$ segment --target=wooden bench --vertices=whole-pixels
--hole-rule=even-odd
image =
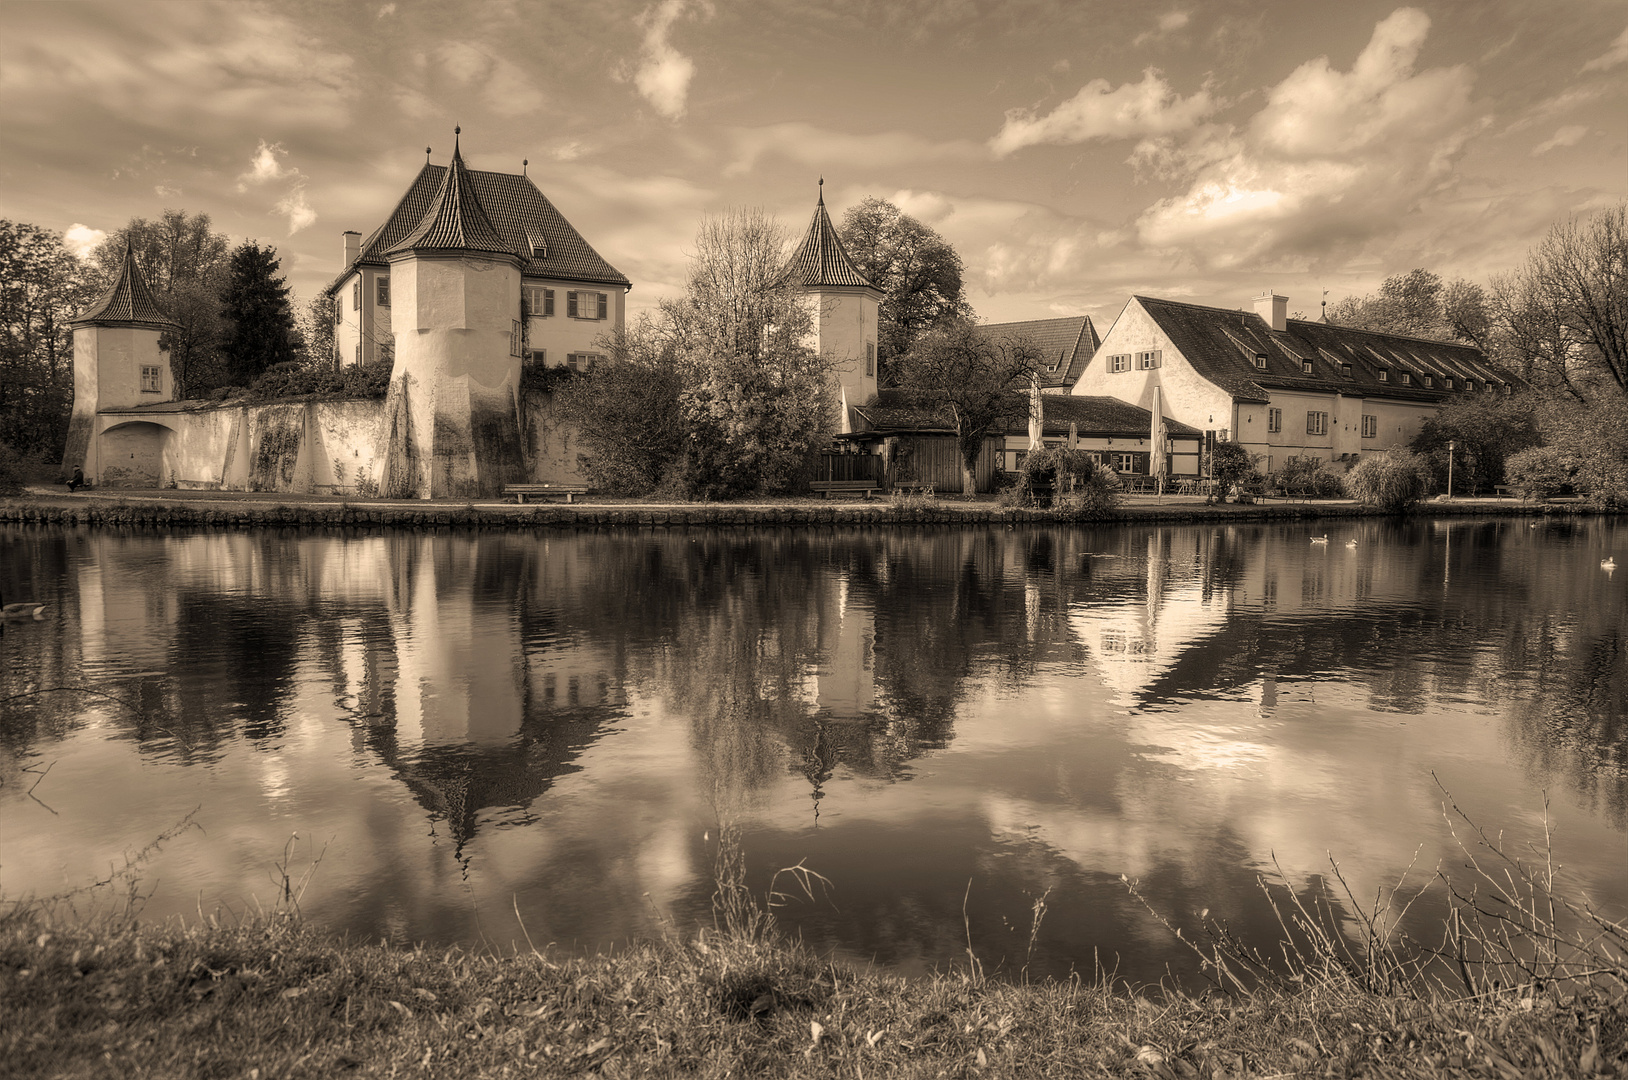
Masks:
[[[1496,498],[1510,498],[1514,497],[1510,491],[1509,486],[1505,485],[1494,485],[1493,488]]]
[[[832,493],[845,494],[856,494],[864,498],[869,498],[880,489],[880,483],[872,480],[820,480],[810,482],[811,490],[828,499]]]
[[[589,489],[587,485],[573,484],[544,483],[540,484],[517,484],[505,485],[503,490],[505,495],[515,495],[518,504],[524,504],[528,495],[543,497],[563,495],[567,503],[575,502],[573,497],[587,493]]]

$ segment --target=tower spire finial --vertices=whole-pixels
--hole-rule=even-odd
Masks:
[[[819,190],[818,205],[823,206],[823,175],[820,175],[818,182]]]
[[[461,159],[460,145],[461,129],[461,125],[455,125],[454,134],[455,132],[455,144],[453,157],[456,159]]]

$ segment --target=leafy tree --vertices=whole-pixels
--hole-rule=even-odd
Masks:
[[[1575,488],[1589,503],[1602,508],[1620,508],[1628,506],[1628,397],[1610,386],[1599,386],[1591,398],[1578,402],[1557,394],[1541,401],[1537,409],[1539,426],[1546,447],[1560,454],[1571,471]]]
[[[1454,488],[1460,492],[1475,491],[1503,483],[1505,464],[1510,455],[1539,444],[1533,400],[1526,395],[1507,397],[1495,394],[1471,394],[1450,399],[1423,425],[1411,448],[1429,459],[1435,474],[1435,486],[1445,489],[1448,471],[1449,441],[1457,445],[1453,453]]]
[[[969,497],[976,491],[976,466],[986,438],[1002,432],[1029,414],[1028,388],[1038,373],[1039,355],[1025,338],[991,340],[969,319],[957,319],[922,335],[909,352],[899,358],[897,370],[901,383],[920,396],[924,404],[937,409],[955,430],[962,463],[964,493]]]
[[[1381,332],[1435,340],[1462,342],[1485,348],[1492,321],[1487,294],[1479,285],[1460,279],[1445,284],[1438,275],[1423,269],[1414,270],[1387,278],[1375,295],[1347,297],[1331,306],[1328,312],[1329,322]]]
[[[32,225],[0,220],[0,442],[28,456],[57,456],[65,441],[73,394],[72,333],[69,322],[96,295],[84,267],[63,244],[61,235]]]
[[[1364,504],[1391,513],[1403,512],[1416,504],[1429,490],[1432,479],[1430,465],[1422,456],[1407,450],[1389,450],[1382,454],[1365,457],[1344,476],[1345,493]]]
[[[1240,443],[1230,442],[1217,442],[1209,458],[1210,475],[1215,482],[1219,502],[1225,502],[1232,489],[1256,471],[1252,457]]]
[[[294,361],[296,334],[288,284],[280,275],[280,263],[273,247],[262,248],[256,241],[244,241],[231,255],[227,282],[222,294],[222,313],[227,329],[225,341],[225,373],[231,384],[247,386],[271,366]]]
[[[681,400],[683,383],[670,340],[647,314],[609,339],[609,360],[566,382],[556,398],[563,417],[576,427],[588,478],[599,488],[615,495],[643,495],[661,487],[683,455],[687,439]]]
[[[908,352],[922,332],[974,315],[964,296],[962,261],[951,245],[935,231],[887,201],[869,197],[846,211],[838,234],[858,269],[884,293],[878,312],[878,356],[883,374],[889,374],[893,359]]]
[[[166,209],[156,222],[134,217],[125,227],[113,231],[92,253],[96,287],[102,291],[113,284],[121,268],[128,237],[144,279],[166,313],[179,326],[161,336],[160,345],[168,350],[177,398],[198,397],[225,383],[221,352],[224,331],[220,297],[227,280],[229,243],[225,235],[214,231],[208,214]]]
[[[296,327],[302,361],[308,365],[319,366],[335,366],[334,323],[334,301],[320,294],[308,302],[299,312]]]
[[[813,314],[799,288],[781,277],[788,236],[772,218],[755,209],[735,209],[701,220],[685,295],[662,305],[661,317],[683,388],[679,396],[687,440],[681,476],[690,494],[708,498],[725,498],[754,492],[788,492],[807,479],[816,449],[827,443],[834,428],[829,363],[804,343],[813,329]]]
[[[1628,203],[1621,203],[1584,220],[1574,217],[1553,226],[1545,240],[1534,249],[1520,268],[1493,281],[1492,304],[1501,346],[1509,363],[1530,380],[1558,388],[1580,400],[1587,398],[1594,383],[1604,383],[1619,393],[1628,393]]]

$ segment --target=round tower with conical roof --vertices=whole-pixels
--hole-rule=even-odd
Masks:
[[[522,479],[523,463],[519,418],[521,256],[504,241],[478,199],[456,143],[441,186],[418,226],[385,254],[390,265],[395,351],[391,385],[386,404],[384,475],[379,478],[381,494],[421,498],[501,494],[503,484]]]
[[[73,406],[63,462],[64,469],[82,468],[87,478],[97,481],[100,470],[91,446],[98,412],[172,401],[175,395],[169,354],[161,344],[164,333],[177,329],[177,324],[164,313],[147,286],[128,238],[120,273],[109,290],[72,321],[75,387]]]
[[[783,270],[783,276],[803,289],[817,304],[813,348],[832,360],[840,394],[839,432],[850,431],[849,408],[870,402],[877,393],[877,333],[879,304],[883,293],[857,269],[843,247],[824,205],[822,176],[817,204],[808,230]]]

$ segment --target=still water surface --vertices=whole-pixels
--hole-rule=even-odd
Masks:
[[[908,972],[965,961],[967,933],[986,968],[1059,975],[1101,962],[1136,982],[1192,971],[1189,955],[1120,881],[1131,877],[1160,915],[1192,932],[1203,909],[1263,943],[1276,931],[1255,879],[1276,861],[1300,888],[1314,888],[1334,856],[1359,896],[1465,862],[1444,820],[1441,784],[1478,820],[1520,842],[1542,838],[1545,798],[1565,881],[1620,918],[1628,909],[1628,583],[1599,567],[1613,551],[1628,566],[1628,524],[1594,521],[1333,522],[1326,547],[1302,524],[1111,528],[638,532],[573,535],[334,535],[292,530],[164,535],[0,526],[0,591],[51,603],[46,620],[5,626],[0,702],[0,888],[6,896],[50,895],[97,880],[190,811],[198,823],[143,864],[149,918],[272,903],[274,867],[293,833],[296,875],[327,845],[302,904],[309,920],[365,938],[508,946],[522,937],[581,951],[707,923],[720,824],[739,826],[755,891],[773,869],[801,861],[833,882],[828,895],[782,909],[781,920],[819,949]],[[1032,910],[1042,896],[1046,912],[1031,959]]]

